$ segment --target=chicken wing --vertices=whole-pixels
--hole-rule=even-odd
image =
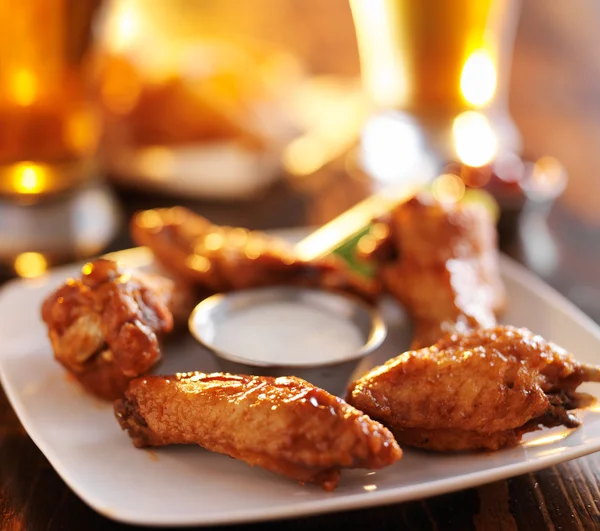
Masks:
[[[414,321],[415,331],[411,348],[416,349],[431,345],[444,334],[452,332],[461,333],[474,328],[495,326],[496,322],[495,314],[504,306],[505,292],[499,273],[499,261],[494,223],[488,212],[482,207],[470,204],[446,204],[435,201],[431,196],[420,195],[401,205],[374,227],[381,236],[369,256],[377,266],[378,274],[385,290],[394,296],[407,310]]]
[[[347,397],[349,403],[390,428],[401,444],[439,451],[487,449],[494,450],[519,443],[523,434],[543,426],[579,426],[579,419],[569,410],[589,405],[594,399],[590,396],[575,391],[583,381],[600,381],[600,368],[579,363],[567,352],[526,329],[507,326],[498,327],[445,336],[431,347],[405,353],[374,369],[350,385]]]
[[[173,281],[160,276],[120,270],[116,262],[100,259],[83,266],[81,279],[71,279],[44,300],[41,311],[56,358],[79,382],[87,391],[103,399],[112,400],[122,395],[130,379],[145,373],[162,357],[157,337],[172,330],[173,324],[172,307],[177,302]]]
[[[128,431],[136,447],[182,444],[197,444],[209,450],[225,454],[299,481],[320,484],[325,490],[333,490],[339,481],[339,468],[380,468],[391,464],[401,458],[401,451],[390,432],[340,399],[298,378],[285,376],[279,378],[222,374],[187,373],[164,377],[150,376],[136,379],[131,382],[124,398],[115,402],[115,414],[122,428]]]
[[[302,260],[295,255],[293,247],[281,239],[256,231],[214,225],[204,218],[182,207],[142,211],[133,217],[131,225],[131,236],[137,244],[149,247],[160,264],[173,275],[191,282],[206,295],[259,286],[291,284],[349,292],[371,301],[378,292],[378,283],[366,280],[351,271],[340,258],[330,256],[312,261]]]

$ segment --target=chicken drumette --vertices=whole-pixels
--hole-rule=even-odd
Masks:
[[[84,265],[80,279],[70,279],[43,302],[41,313],[47,327],[55,357],[79,382],[87,391],[103,399],[112,400],[122,395],[130,379],[146,372],[157,363],[161,356],[158,339],[173,328],[173,305],[185,305],[183,297],[178,299],[173,281],[157,275],[144,274],[138,271],[122,271],[114,261],[100,259]]]
[[[367,255],[377,265],[377,275],[386,291],[393,295],[407,310],[416,325],[411,349],[429,346],[445,333],[454,332],[460,333],[474,328],[495,326],[496,322],[495,314],[503,307],[505,296],[499,273],[499,259],[493,220],[485,208],[472,204],[440,203],[430,196],[422,194],[399,206],[374,226],[374,233],[380,235],[375,248]]]
[[[338,484],[340,468],[380,468],[391,464],[401,458],[401,451],[392,435],[387,429],[338,398],[296,377],[274,378],[242,375],[189,373],[163,377],[151,376],[136,379],[131,382],[124,398],[115,402],[115,413],[122,428],[128,431],[136,447],[178,444],[197,444],[209,450],[225,454],[302,482],[315,483],[330,491]]]
[[[149,247],[158,261],[170,274],[193,284],[203,295],[261,286],[291,284],[350,292],[368,300],[373,299],[377,293],[378,284],[364,279],[351,271],[340,258],[330,256],[314,260],[304,260],[296,256],[293,247],[283,240],[258,231],[215,225],[204,218],[182,207],[142,211],[135,215],[131,224],[131,234],[137,244]]]
[[[594,400],[591,396],[575,391],[583,381],[600,381],[600,368],[579,363],[566,351],[523,328],[499,326],[494,328],[477,330],[445,336],[431,347],[405,353],[372,370],[350,385],[347,398],[349,403],[390,428],[399,443],[437,451],[486,449],[496,450],[502,447],[518,444],[523,434],[543,426],[579,426],[579,420],[570,410],[588,405]]]

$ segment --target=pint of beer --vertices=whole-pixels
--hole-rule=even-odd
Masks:
[[[66,0],[21,0],[17,2],[0,2],[0,196],[33,197],[61,190],[86,177],[88,163],[96,145],[97,135],[97,124],[86,90],[82,62],[91,16],[97,0],[84,0],[73,2]]]
[[[380,110],[398,109],[417,119],[423,127],[451,128],[454,120],[462,113],[475,111],[491,121],[501,144],[509,149],[515,148],[518,143],[518,134],[508,114],[508,79],[518,8],[516,0],[350,0],[360,53],[363,83],[375,107]]]

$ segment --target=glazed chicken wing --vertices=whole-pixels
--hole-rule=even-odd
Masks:
[[[507,326],[498,327],[445,336],[431,347],[405,353],[372,370],[350,386],[347,399],[349,403],[390,428],[400,443],[437,451],[488,449],[492,450],[518,444],[523,434],[543,426],[579,426],[579,420],[570,410],[589,405],[594,398],[575,391],[583,381],[600,381],[600,368],[578,363],[571,354],[526,329]]]
[[[55,357],[79,382],[87,391],[103,399],[112,400],[122,395],[130,379],[145,373],[158,362],[161,356],[158,339],[160,335],[171,331],[173,324],[172,309],[175,303],[184,304],[176,299],[173,281],[160,276],[121,270],[114,261],[100,259],[83,266],[81,278],[69,280],[43,302],[41,313],[48,330]]]
[[[495,314],[503,307],[505,296],[499,273],[499,260],[494,223],[488,212],[482,206],[441,203],[426,195],[421,195],[399,206],[385,219],[375,226],[383,235],[369,257],[377,264],[378,275],[385,289],[402,303],[414,321],[415,331],[411,348],[415,349],[431,345],[445,333],[454,332],[461,333],[474,328],[495,326],[496,322]]]
[[[124,398],[115,402],[115,413],[122,428],[128,431],[136,447],[178,444],[197,444],[209,450],[225,454],[299,481],[319,484],[328,491],[334,489],[338,482],[340,468],[380,468],[391,464],[401,458],[401,451],[390,432],[340,399],[296,377],[274,378],[242,375],[189,373],[165,377],[151,376],[136,379],[131,382]]]
[[[247,288],[271,285],[291,284],[350,292],[370,301],[377,293],[377,284],[363,279],[347,268],[342,260],[332,256],[310,261],[300,259],[295,255],[293,247],[284,241],[257,231],[215,225],[204,218],[182,207],[142,211],[134,216],[131,225],[132,237],[137,244],[149,247],[162,266],[173,275],[193,283],[204,295]]]

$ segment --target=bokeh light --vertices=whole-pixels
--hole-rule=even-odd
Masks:
[[[42,254],[35,252],[25,252],[20,254],[15,258],[14,265],[14,269],[17,274],[18,275],[24,278],[35,278],[41,276],[46,271],[48,266],[46,258]]]
[[[554,157],[546,156],[539,159],[535,162],[531,176],[530,185],[540,192],[546,192],[551,194],[559,189],[562,190],[566,175],[565,167]]]
[[[21,106],[30,106],[36,99],[38,91],[38,82],[34,73],[30,69],[24,68],[19,68],[12,76],[9,88],[13,101]]]
[[[480,49],[474,51],[467,59],[463,67],[461,75],[460,84],[461,92],[466,101],[470,104],[477,107],[483,106],[491,101],[495,93],[497,82],[497,75],[493,57],[490,52],[484,49]]]
[[[46,188],[47,178],[47,170],[41,165],[30,162],[24,162],[16,164],[12,172],[12,182],[14,191],[21,194],[34,194],[42,192]]]
[[[465,191],[465,185],[463,181],[459,176],[449,173],[438,176],[433,182],[431,188],[432,194],[436,200],[445,203],[455,203],[459,201],[463,198]]]
[[[466,111],[457,116],[454,120],[452,127],[456,153],[461,162],[469,166],[476,167],[480,167],[491,162],[497,153],[498,149],[498,139],[489,122],[486,116],[479,112],[475,111]]]

